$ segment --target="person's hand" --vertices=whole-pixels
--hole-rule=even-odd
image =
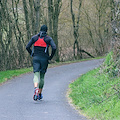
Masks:
[[[48,60],[51,60],[51,57],[49,57]]]
[[[48,64],[51,64],[51,60],[48,60]]]
[[[34,55],[34,53],[32,53],[31,56],[32,58]]]

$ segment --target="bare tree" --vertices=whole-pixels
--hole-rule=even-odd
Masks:
[[[55,55],[55,60],[58,61],[59,61],[59,54],[58,39],[58,20],[60,12],[60,11],[62,4],[62,0],[58,0],[54,1],[52,0],[48,0],[48,12],[49,26],[49,31],[51,36],[54,40],[57,48]]]
[[[10,69],[9,61],[10,53],[9,54],[10,50],[9,52],[11,42],[12,40],[12,34],[13,36],[12,31],[12,27],[13,29],[12,23],[12,19],[10,14],[9,11],[7,3],[7,0],[5,1],[0,1],[1,9],[1,22],[0,20],[1,24],[1,32],[0,37],[1,39],[0,44],[1,42],[2,52],[1,50],[2,54],[1,57],[3,66],[2,67],[4,68],[0,68],[4,70],[5,68]],[[7,39],[8,40],[5,40],[3,39]],[[4,34],[5,32],[6,34],[6,35]],[[3,37],[4,35],[4,38]]]
[[[18,63],[22,68],[23,64],[21,61],[24,61],[25,57],[24,59],[24,53],[25,43],[23,39],[23,35],[20,29],[20,25],[18,19],[19,19],[18,16],[19,18],[18,11],[19,0],[13,1],[15,0],[12,0],[12,6],[13,14],[15,22],[14,27],[14,34],[16,38],[16,44],[18,51],[17,49],[18,53],[16,54],[19,54],[18,59],[19,63]]]
[[[120,0],[113,0],[115,1],[111,0],[111,11],[112,15],[111,19],[112,29],[112,49],[114,52],[114,58],[115,66],[117,71],[117,75],[120,76],[120,21],[119,23],[120,17]]]
[[[71,0],[70,4],[70,8],[72,17],[73,29],[73,35],[75,40],[74,43],[73,48],[74,58],[78,57],[78,58],[82,59],[82,52],[83,52],[92,57],[94,57],[92,55],[84,50],[83,51],[80,45],[79,44],[78,39],[80,36],[79,35],[79,31],[80,25],[79,27],[80,17],[80,13],[82,4],[82,0],[79,0],[78,14],[76,17],[75,14],[73,11],[73,0]],[[76,53],[75,50],[77,47],[77,55],[74,53]]]
[[[26,25],[27,37],[28,41],[31,37],[30,26],[30,25],[28,11],[28,9],[26,0],[22,0],[23,4],[24,12]]]
[[[42,22],[42,20],[43,18],[44,20],[43,21],[47,21],[44,19],[45,17],[44,12],[44,6],[42,5],[44,2],[45,1],[41,2],[41,0],[29,0],[29,5],[30,9],[28,10],[29,14],[29,20],[31,25],[30,26],[32,35],[37,34],[38,33],[40,29],[39,29]]]
[[[74,40],[73,53],[74,53],[74,57],[76,57],[76,55],[75,55],[75,49],[77,45],[77,56],[79,56],[80,49],[79,49],[78,37],[79,37],[79,21],[80,21],[80,10],[81,10],[82,0],[79,0],[78,15],[77,15],[77,20],[76,20],[75,13],[73,12],[73,0],[70,1],[70,5],[71,6],[70,9],[71,9],[72,21],[73,22],[73,30],[74,32],[73,32],[73,35],[75,39],[75,41]],[[82,54],[80,54],[80,58],[82,58]],[[77,22],[76,21],[77,21]]]
[[[105,34],[109,33],[110,32],[106,30],[110,27],[106,25],[107,22],[109,25],[109,21],[106,20],[106,24],[101,24],[104,22],[105,18],[105,14],[103,14],[102,18],[98,17],[95,18],[100,18],[98,22],[96,19],[96,23],[100,23],[97,27],[93,23],[93,21],[91,14],[88,13],[89,11],[86,11],[86,15],[83,8],[82,7],[87,3],[82,0],[77,0],[76,4],[73,0],[68,1],[56,0],[46,0],[48,1],[42,0],[10,0],[12,1],[6,0],[0,0],[0,64],[0,70],[3,70],[19,68],[29,66],[31,66],[31,59],[27,53],[25,49],[26,43],[32,38],[30,37],[38,32],[39,32],[40,25],[44,23],[47,23],[49,27],[48,26],[49,30],[48,29],[49,34],[54,40],[56,44],[57,48],[55,59],[57,61],[61,60],[65,61],[66,60],[73,59],[73,55],[76,59],[79,55],[79,58],[85,57],[84,56],[83,52],[92,57],[94,57],[92,55],[88,53],[86,48],[86,44],[90,43],[90,50],[94,52],[99,53],[99,47],[101,54],[104,50],[103,47],[106,48],[104,43],[106,42],[106,38]],[[118,36],[120,35],[118,33],[119,29],[119,24],[118,19],[116,23],[116,18],[119,18],[119,12],[115,12],[120,8],[116,4],[114,0],[111,0],[111,16],[112,16],[109,20],[111,19],[112,27],[114,30],[113,44],[117,37],[117,41],[119,42]],[[104,10],[107,8],[103,3],[107,3],[103,0],[100,0],[102,4],[97,3],[98,0],[95,3],[97,11],[91,11],[93,14],[98,11],[99,12],[98,16],[101,16],[101,13],[104,13],[103,9]],[[71,15],[72,17],[72,28],[73,32],[72,35],[70,31],[71,26]],[[82,22],[83,18],[85,20],[84,25]],[[72,53],[72,57],[69,57],[69,53],[71,56],[71,51]],[[108,10],[110,14],[110,9],[106,9]],[[60,39],[61,43],[59,44],[58,45]],[[74,8],[74,5],[78,7]],[[68,39],[65,39],[67,35]],[[92,2],[91,5],[93,5],[94,4]],[[73,37],[75,39],[70,39]],[[101,6],[101,9],[98,8]],[[67,13],[64,11],[67,10]],[[64,5],[62,3],[63,1]],[[103,28],[106,27],[106,29]],[[59,55],[62,54],[61,56]]]
[[[34,35],[36,33],[35,28],[35,23],[34,10],[34,0],[29,0],[30,12],[30,18],[32,27],[31,28],[32,35]]]
[[[49,33],[51,36],[52,38],[53,36],[53,20],[52,22],[53,16],[53,0],[48,0],[48,16],[49,20],[48,18],[49,26]]]
[[[40,23],[39,25],[40,21],[40,0],[35,0],[34,3],[34,5],[36,17],[35,29],[35,33],[37,33],[39,30]]]
[[[110,36],[109,31],[109,27],[110,29],[109,23],[110,19],[108,17],[110,16],[108,15],[107,14],[109,6],[109,2],[110,4],[109,0],[103,1],[105,0],[98,1],[100,0],[95,0],[94,4],[95,2],[96,16],[96,25],[93,24],[94,28],[95,28],[95,32],[97,36],[98,40],[97,38],[96,44],[97,48],[99,48],[97,52],[97,55],[101,55],[105,53],[106,43],[108,42],[106,38],[109,38],[106,36]]]

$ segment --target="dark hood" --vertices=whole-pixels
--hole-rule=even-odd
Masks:
[[[40,29],[40,31],[45,31],[46,33],[48,29],[46,25],[42,25]]]
[[[47,31],[48,29],[46,25],[42,25],[40,29],[39,36],[41,37],[45,37],[47,35]]]

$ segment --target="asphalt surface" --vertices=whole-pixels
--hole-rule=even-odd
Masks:
[[[53,68],[49,68],[46,74],[45,79],[45,83],[43,91],[43,100],[35,102],[32,97],[33,97],[33,83],[32,78],[33,80],[33,73],[26,74],[19,77],[17,77],[11,80],[0,86],[0,120],[86,120],[86,118],[73,109],[68,103],[66,96],[66,94],[68,87],[69,83],[74,80],[82,74],[85,73],[90,70],[97,67],[101,64],[103,60],[101,59],[99,60],[94,60],[83,62],[70,64],[57,67]]]

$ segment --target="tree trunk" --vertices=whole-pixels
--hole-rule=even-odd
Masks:
[[[58,41],[58,17],[54,17],[54,20],[53,29],[54,27],[53,31],[54,35],[53,33],[53,39],[55,42],[57,48],[56,51],[55,56],[55,60],[59,62],[59,54]]]
[[[28,10],[26,0],[22,0],[23,4],[24,12],[26,25],[27,37],[28,40],[30,40],[31,36],[30,28],[29,19],[28,15],[29,16],[28,14]]]
[[[59,54],[58,39],[58,20],[59,16],[62,3],[62,0],[58,0],[53,2],[53,0],[48,0],[48,11],[49,25],[49,32],[51,36],[55,42],[57,49],[55,55],[55,57],[54,57],[56,61],[59,61]]]
[[[48,0],[48,16],[49,20],[48,18],[49,28],[49,34],[53,39],[53,1],[52,0]]]
[[[17,66],[21,66],[21,67],[25,65],[23,65],[24,59],[24,48],[25,44],[23,38],[23,36],[21,32],[19,27],[18,16],[18,5],[19,1],[18,1],[14,3],[14,1],[12,0],[13,13],[15,21],[15,27],[16,25],[15,29],[16,28],[14,32],[14,33],[16,37],[16,45],[18,49],[19,56],[18,57],[19,65]],[[16,8],[16,11],[14,11],[14,8]],[[18,32],[18,36],[17,34]]]
[[[32,34],[33,36],[36,32],[35,31],[35,22],[34,11],[33,7],[34,3],[33,0],[29,0],[30,12],[30,17],[32,28]]]
[[[34,3],[34,5],[36,17],[35,30],[36,35],[39,30],[40,24],[39,25],[40,21],[40,0],[35,0]]]
[[[80,53],[78,40],[79,34],[79,27],[80,13],[80,9],[82,4],[82,0],[79,0],[79,6],[78,11],[77,22],[75,22],[76,20],[75,19],[75,15],[73,11],[73,0],[71,0],[70,5],[71,13],[73,25],[73,32],[74,30],[73,34],[75,41],[74,40],[73,50],[74,58],[76,58],[75,50],[77,46],[77,58],[79,55],[80,59],[82,58],[82,54]]]

